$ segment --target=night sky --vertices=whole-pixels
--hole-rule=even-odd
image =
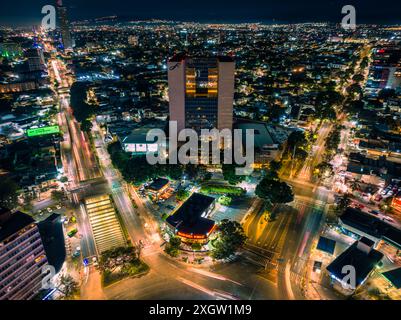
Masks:
[[[343,0],[273,0],[166,0],[64,0],[64,5],[68,7],[70,20],[75,20],[112,15],[116,15],[126,18],[140,19],[157,18],[187,21],[214,22],[242,22],[246,21],[277,22],[302,22],[325,21],[340,22],[342,17],[341,12],[342,5],[351,4],[356,7],[357,15],[357,23],[382,23],[401,24],[401,1],[397,0]],[[13,25],[27,25],[38,24],[41,19],[41,7],[46,4],[54,4],[56,0],[21,0],[15,1],[3,0],[1,5],[0,24]]]

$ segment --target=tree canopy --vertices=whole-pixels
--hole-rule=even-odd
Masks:
[[[136,156],[132,156],[122,150],[118,142],[116,142],[109,145],[108,149],[113,165],[120,170],[125,180],[136,185],[139,185],[152,179],[162,176],[166,176],[172,179],[180,179],[183,173],[183,166],[179,164],[159,164],[153,165],[149,164],[146,158],[146,155]]]
[[[10,209],[11,209],[15,208],[18,204],[18,190],[19,188],[17,184],[11,178],[5,177],[7,178],[0,179],[0,206]]]
[[[255,193],[259,198],[270,201],[272,203],[278,203],[282,204],[292,202],[294,199],[294,195],[291,187],[286,183],[277,179],[273,179],[270,177],[264,177],[256,187]]]
[[[223,164],[222,167],[223,174],[224,178],[224,180],[228,181],[229,184],[234,185],[235,185],[241,182],[245,179],[245,176],[236,174],[236,170],[237,166],[233,164]]]
[[[212,257],[216,259],[224,259],[235,253],[245,242],[247,238],[242,227],[239,223],[235,221],[231,221],[227,219],[223,219],[218,228],[218,236],[217,240],[213,244],[214,248],[212,251]]]

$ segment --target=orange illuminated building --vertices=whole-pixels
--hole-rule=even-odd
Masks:
[[[212,197],[197,193],[193,193],[188,200],[181,205],[174,214],[167,218],[167,222],[172,229],[174,230],[175,234],[181,238],[183,242],[190,243],[198,242],[199,243],[207,243],[210,236],[215,229],[216,225],[214,221],[208,218],[208,217],[214,208],[215,199]]]

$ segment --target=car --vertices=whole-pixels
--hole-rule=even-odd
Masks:
[[[387,194],[388,190],[384,189],[386,190],[381,191],[380,195],[381,194],[383,196]]]
[[[78,230],[76,229],[71,230],[70,232],[68,232],[67,236],[68,234],[68,237],[72,238],[76,233],[77,235]]]
[[[383,217],[383,220],[390,222],[394,222],[395,221],[391,218],[387,216]]]
[[[52,208],[48,207],[47,210],[49,213],[53,211]]]
[[[380,212],[376,210],[375,210],[368,211],[372,214],[375,215],[379,215],[380,213]]]
[[[56,208],[58,210],[60,210],[62,208],[61,205],[57,205]]]
[[[393,195],[394,194],[393,191],[389,191],[387,194],[388,197],[389,195],[389,197]]]

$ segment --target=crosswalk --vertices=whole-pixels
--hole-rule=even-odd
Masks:
[[[251,251],[244,251],[241,255],[242,257],[252,264],[261,267],[259,275],[267,279],[276,284],[277,284],[278,280],[278,275],[285,273],[288,261],[282,258],[276,254],[272,254],[271,256],[265,256],[256,254]],[[301,284],[305,277],[302,274],[295,272],[291,267],[290,272],[290,279],[291,283],[296,284],[294,283]]]

